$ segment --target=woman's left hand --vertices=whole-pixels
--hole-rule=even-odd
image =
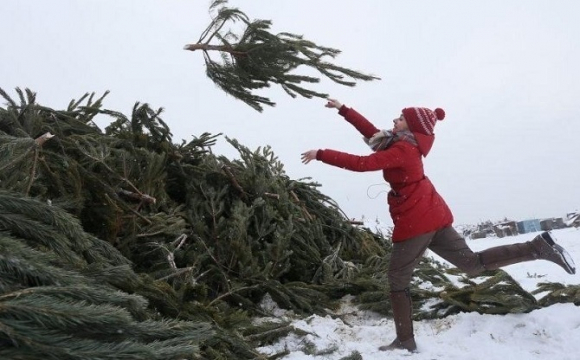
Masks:
[[[316,157],[318,150],[310,150],[301,154],[302,163],[307,164],[311,161],[316,159]]]

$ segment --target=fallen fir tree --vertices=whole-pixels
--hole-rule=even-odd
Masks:
[[[0,89],[7,106],[0,108],[0,292],[0,358],[5,359],[108,359],[112,358],[159,359],[266,359],[253,349],[296,330],[284,322],[253,324],[252,319],[266,314],[259,302],[268,294],[281,308],[293,310],[299,316],[331,313],[345,295],[354,295],[360,307],[389,316],[386,275],[390,246],[389,237],[352,223],[331,198],[322,194],[310,179],[291,180],[269,146],[252,151],[233,139],[225,138],[240,154],[234,161],[211,152],[218,136],[204,133],[188,142],[175,143],[167,125],[149,105],[137,103],[129,116],[103,108],[103,98],[88,94],[71,102],[66,110],[55,110],[37,103],[33,91],[16,89],[16,100]],[[580,302],[578,288],[545,283],[540,291],[546,295],[537,301],[503,271],[487,273],[483,282],[464,277],[465,286],[458,287],[447,277],[455,271],[425,258],[415,273],[414,293],[417,319],[441,317],[463,311],[494,313],[526,312],[558,302]],[[103,131],[93,123],[96,116],[110,116],[111,122]]]

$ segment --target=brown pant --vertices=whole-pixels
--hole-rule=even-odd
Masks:
[[[391,291],[401,291],[409,287],[415,267],[419,262],[427,248],[449,262],[469,275],[476,275],[485,270],[477,253],[474,253],[468,246],[464,238],[455,231],[454,227],[447,227],[440,230],[424,234],[401,242],[393,243],[392,251],[388,273],[388,279]]]

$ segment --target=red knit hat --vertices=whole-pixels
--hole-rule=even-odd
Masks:
[[[434,127],[437,120],[443,120],[445,117],[445,113],[443,109],[437,108],[433,111],[427,108],[417,107],[412,107],[408,108],[404,108],[402,111],[403,116],[407,122],[410,132],[416,132],[421,133],[427,135],[434,135]]]

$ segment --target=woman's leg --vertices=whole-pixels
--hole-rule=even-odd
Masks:
[[[413,272],[432,240],[436,232],[431,232],[400,242],[393,243],[388,272],[388,281],[391,292],[398,291],[402,291],[408,288],[412,278]]]
[[[441,257],[471,276],[477,275],[485,270],[479,255],[471,250],[464,239],[454,228],[450,226],[437,231],[434,236],[428,248]]]
[[[570,274],[575,274],[575,265],[573,260],[564,248],[555,243],[549,232],[543,232],[532,240],[522,243],[518,243],[490,248],[479,253],[482,263],[485,268],[490,270],[521,262],[541,259],[555,263],[561,267]]]
[[[434,252],[443,258],[467,273],[468,275],[473,276],[478,274],[485,270],[494,270],[509,265],[526,261],[541,259],[550,261],[564,268],[569,274],[575,274],[575,266],[573,261],[569,255],[562,247],[555,243],[549,233],[545,232],[537,236],[531,241],[500,246],[489,248],[478,253],[474,253],[468,246],[464,238],[460,235],[450,226],[441,230],[437,231],[429,247]]]
[[[390,289],[390,298],[397,337],[390,345],[379,346],[379,350],[385,351],[396,349],[405,349],[412,352],[417,350],[416,344],[414,338],[412,315],[412,305],[409,287],[415,267],[421,259],[431,240],[435,232],[431,232],[417,237],[393,244],[388,273],[388,278]]]

